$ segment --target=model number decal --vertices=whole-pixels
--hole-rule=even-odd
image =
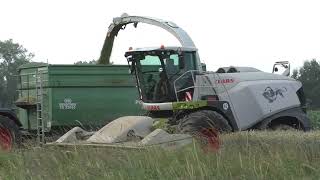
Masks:
[[[150,105],[146,107],[146,109],[151,111],[160,110],[160,106],[156,105]]]
[[[73,103],[71,98],[65,98],[63,103],[59,103],[59,109],[64,110],[75,110],[77,105],[76,103]]]
[[[234,79],[222,79],[220,80],[216,80],[216,83],[219,84],[232,83],[234,82]]]

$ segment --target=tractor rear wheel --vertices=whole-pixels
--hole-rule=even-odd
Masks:
[[[2,116],[0,116],[0,150],[3,151],[10,151],[14,148],[20,146],[21,142],[21,133],[19,130],[18,126],[13,121],[6,117]]]
[[[187,115],[182,118],[179,123],[178,127],[178,131],[182,133],[189,134],[191,135],[200,141],[202,145],[205,145],[205,150],[210,151],[215,151],[219,149],[220,147],[221,142],[219,137],[220,133],[227,132],[231,132],[232,130],[231,126],[229,125],[227,120],[220,114],[214,111],[208,110],[201,110],[194,112]]]

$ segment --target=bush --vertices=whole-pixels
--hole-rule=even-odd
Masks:
[[[320,111],[318,110],[312,110],[308,111],[308,117],[310,118],[312,126],[315,130],[319,130],[320,128]]]

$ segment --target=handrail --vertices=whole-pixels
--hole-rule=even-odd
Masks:
[[[191,73],[192,78],[193,82],[193,86],[188,87],[189,89],[193,87],[194,87],[195,82],[195,78],[194,77],[193,72],[197,72],[201,73],[200,72],[199,70],[190,70],[183,73],[183,74],[176,79],[175,78],[174,84],[173,82],[176,98],[179,103],[178,93],[176,85],[177,81],[179,80],[184,76],[189,73]],[[180,90],[179,92],[181,92]]]
[[[196,70],[190,70],[188,71],[187,71],[177,78],[174,82],[174,88],[177,101],[179,102],[178,93],[182,92],[186,90],[194,88],[194,89],[197,88],[212,88],[215,93],[216,93],[215,87],[218,87],[216,86],[215,86],[210,82],[209,81],[210,85],[205,85],[197,86],[196,84],[196,80],[194,76],[194,73],[197,72],[203,74],[203,72]],[[191,73],[193,84],[194,85],[178,90],[177,91],[177,87],[176,85],[177,81],[178,81],[184,76],[189,73]],[[210,81],[209,79],[206,80]],[[211,73],[214,74],[214,72]]]

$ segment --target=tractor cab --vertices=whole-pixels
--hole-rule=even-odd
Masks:
[[[156,103],[169,102],[176,101],[176,97],[174,89],[174,83],[176,79],[186,72],[192,70],[197,70],[196,54],[197,50],[196,48],[177,47],[166,47],[162,46],[159,48],[141,48],[127,51],[125,54],[130,68],[130,72],[136,76],[137,83],[141,101],[148,103]],[[179,80],[178,86],[183,87],[191,86],[187,83],[193,82],[186,79],[184,80]]]

